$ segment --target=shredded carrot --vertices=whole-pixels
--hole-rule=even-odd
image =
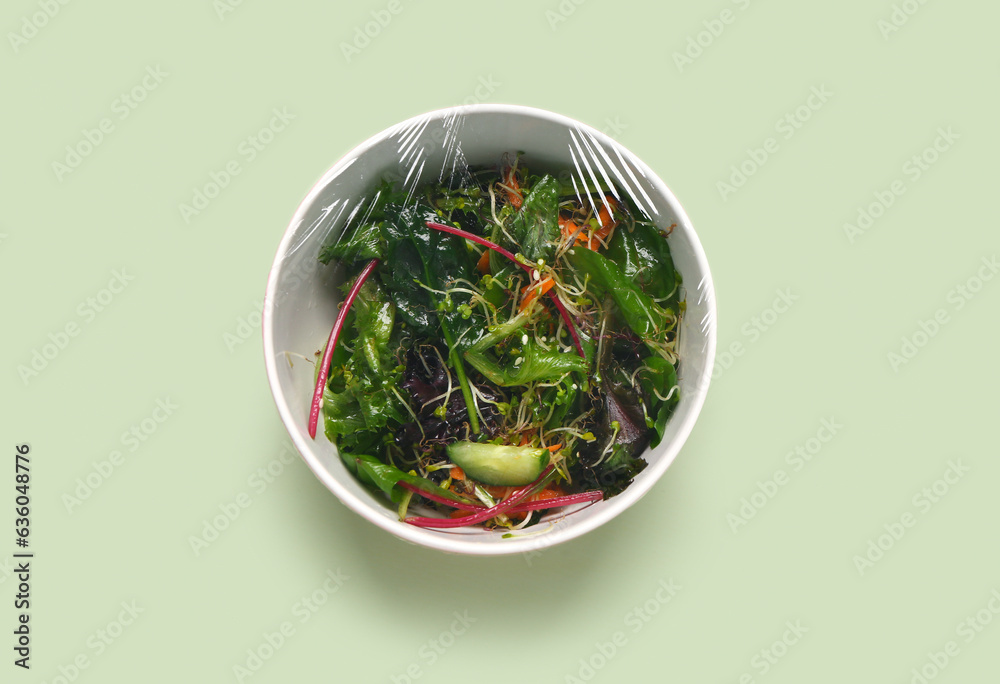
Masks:
[[[523,200],[516,174],[512,166],[508,172],[507,176],[505,180],[506,190],[508,200],[515,209],[519,210],[523,204]]]
[[[534,501],[545,500],[559,497],[565,494],[559,488],[547,488],[530,497],[529,500]]]
[[[554,280],[550,277],[546,277],[544,280],[527,285],[523,290],[523,294],[522,299],[519,305],[519,311],[524,312],[536,298],[547,293],[554,285]]]
[[[483,485],[483,489],[489,493],[497,501],[507,498],[514,488],[511,487],[501,486]]]
[[[609,195],[605,197],[605,203],[602,203],[598,213],[599,223],[599,227],[595,230],[589,245],[590,249],[597,250],[602,242],[606,242],[612,231],[617,226],[617,222],[613,217],[608,208],[610,206],[612,210],[617,209],[617,203],[613,197]]]
[[[602,230],[606,229],[609,233],[611,228],[614,223],[615,223],[608,209],[609,205],[612,210],[617,209],[617,202],[610,194],[604,198],[606,203],[602,203],[598,215]]]
[[[490,272],[490,249],[485,249],[479,259],[477,263],[477,268],[481,273],[486,274]]]
[[[560,217],[558,222],[563,238],[567,239],[574,233],[575,233],[580,226],[574,222],[568,219],[564,219]],[[576,243],[586,242],[586,238],[582,236],[582,232],[577,237]]]
[[[582,246],[594,250],[598,248],[600,243],[596,240],[592,240],[588,239],[588,230],[579,230],[581,225],[569,220],[560,219],[559,223],[563,239],[567,239],[576,232],[575,245]],[[602,233],[602,228],[599,228],[594,234],[602,238],[606,237],[607,232]]]
[[[618,208],[618,202],[609,194],[605,198],[606,204],[602,203],[598,213],[600,227],[593,231],[593,238],[588,238],[588,230],[580,230],[574,244],[586,247],[595,251],[601,246],[601,241],[605,241],[618,223],[607,209],[609,205],[613,211]],[[563,238],[567,239],[579,229],[580,225],[568,219],[559,218],[559,224]]]
[[[451,470],[451,478],[454,480],[462,481],[466,479],[464,471],[458,466],[454,466]]]
[[[525,502],[543,501],[558,498],[566,495],[564,491],[557,485],[552,485],[535,494],[528,497]],[[508,513],[508,516],[513,520],[522,520],[527,514],[526,510],[518,512]]]
[[[552,453],[554,453],[560,450],[563,446],[562,444],[557,444],[547,447],[546,448]]]

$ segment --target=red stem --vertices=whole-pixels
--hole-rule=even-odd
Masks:
[[[567,326],[573,340],[575,346],[581,358],[586,358],[574,324],[567,310],[551,289],[548,293]]]
[[[348,311],[361,288],[373,270],[379,263],[379,259],[372,259],[359,274],[353,286],[341,306],[330,334],[326,348],[321,361],[321,365],[314,391],[310,412],[308,428],[310,437],[315,439],[324,390],[328,377],[331,360]]]
[[[513,492],[508,498],[492,507],[484,509],[471,515],[458,518],[439,518],[417,517],[406,518],[406,522],[418,527],[431,528],[451,528],[472,525],[485,521],[507,512],[529,495],[536,485],[549,475],[553,468],[550,464],[542,473],[537,480]]]
[[[603,493],[597,490],[521,503],[509,509],[507,513],[514,513],[560,507],[583,503],[595,502],[603,499]],[[459,502],[424,490],[412,484],[400,481],[398,485],[430,500],[462,510],[473,511],[480,511],[487,507],[482,504],[467,502]]]
[[[597,501],[603,499],[603,493],[597,490],[591,491],[541,500],[531,501],[516,505],[507,512],[514,513],[566,506],[581,503],[588,503]]]
[[[459,502],[422,489],[416,486],[400,480],[397,484],[403,488],[418,494],[430,500],[451,506],[457,509],[471,511],[477,511],[485,509],[484,505],[479,504]]]
[[[464,230],[443,224],[429,221],[425,224],[430,228],[462,237],[470,240],[497,252],[522,268],[530,275],[534,269],[531,265],[525,264],[518,260],[512,253],[491,241]],[[553,291],[549,290],[548,294],[569,329],[576,348],[581,358],[586,357],[579,339],[573,322],[568,312]]]
[[[472,241],[489,248],[497,252],[510,260],[530,273],[533,269],[532,265],[525,264],[520,261],[511,253],[507,250],[489,240],[476,235],[467,231],[444,224],[429,221],[425,223],[429,228],[459,236]]]

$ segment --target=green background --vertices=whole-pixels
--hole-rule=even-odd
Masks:
[[[234,668],[287,620],[295,632],[246,682],[397,681],[414,665],[422,682],[607,681],[764,682],[907,682],[952,640],[959,647],[934,682],[985,682],[997,676],[1000,620],[987,606],[1000,583],[996,441],[1000,278],[987,282],[959,309],[953,292],[997,253],[996,182],[1000,5],[986,2],[929,0],[887,37],[878,23],[893,16],[892,2],[803,3],[789,0],[683,3],[515,1],[499,5],[403,0],[393,16],[387,2],[335,3],[245,1],[222,14],[207,0],[151,4],[97,0],[65,4],[25,42],[11,39],[41,8],[36,0],[5,2],[0,67],[4,93],[0,190],[0,270],[4,292],[2,505],[5,530],[13,525],[13,452],[24,441],[32,447],[32,670],[12,665],[15,581],[1,569],[3,681],[77,682],[236,682]],[[288,441],[266,385],[257,316],[274,251],[291,215],[317,178],[356,143],[409,116],[468,100],[490,78],[495,85],[484,101],[532,105],[566,114],[612,134],[659,173],[688,211],[708,254],[718,294],[720,351],[740,343],[714,381],[699,422],[674,465],[644,500],[588,537],[528,557],[462,558],[409,546],[345,509],[286,448]],[[178,209],[234,158],[242,170],[206,209],[186,222]],[[864,234],[850,239],[843,228],[897,179],[907,189]],[[193,551],[190,539],[243,492],[252,503],[208,547]],[[738,191],[723,197],[718,185],[771,136],[779,146]],[[788,480],[754,517],[734,530],[731,517],[780,467]],[[249,163],[239,144],[268,123],[275,107],[296,117]],[[305,624],[295,614],[296,604],[337,571],[349,578]],[[844,426],[797,472],[785,455],[817,434],[823,418]],[[114,129],[68,174],[53,169],[106,116]],[[916,522],[868,569],[855,559],[908,512]],[[916,180],[903,169],[950,126],[959,138]],[[814,85],[833,94],[786,140],[776,122],[805,104]],[[122,120],[115,100],[157,67],[167,76]],[[889,362],[940,308],[949,318],[906,364]],[[958,459],[966,471],[926,512],[913,501]],[[119,464],[80,505],[67,504],[87,475],[117,450]],[[349,61],[342,51],[375,11],[392,19]],[[72,322],[80,328],[35,376],[20,371]],[[118,618],[124,600],[144,611],[98,654],[99,631]],[[809,630],[765,671],[760,652],[785,636],[788,620]],[[476,620],[433,661],[431,643],[452,627],[455,610]],[[707,29],[706,48],[681,70],[674,57]],[[978,611],[985,625],[969,644],[955,629]],[[767,312],[781,288],[799,298],[776,319]],[[122,270],[133,279],[110,302],[102,290]],[[664,606],[655,599],[661,579],[682,587]],[[162,424],[149,421],[159,400],[178,406]],[[268,465],[281,473],[261,491],[253,476]],[[646,603],[658,611],[644,623],[633,611]],[[615,640],[620,642],[606,662],[597,644]],[[13,531],[1,543],[5,559],[15,550]],[[80,653],[90,665],[74,675],[70,666]],[[732,23],[712,24],[725,8]]]

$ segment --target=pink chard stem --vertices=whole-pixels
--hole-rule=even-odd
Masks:
[[[451,506],[457,509],[469,511],[476,511],[485,510],[486,506],[479,504],[461,502],[438,495],[424,490],[407,482],[401,481],[396,483],[401,487],[424,497],[435,502]]]
[[[329,374],[330,365],[334,351],[348,312],[362,286],[379,263],[379,259],[372,259],[361,272],[341,306],[330,334],[326,348],[323,355],[311,405],[308,429],[310,437],[315,439],[320,411],[322,406],[323,396]]]
[[[549,475],[553,468],[550,464],[535,481],[511,493],[508,498],[492,507],[484,509],[471,515],[458,518],[439,518],[417,517],[406,518],[406,522],[418,527],[431,528],[453,528],[477,524],[491,519],[499,515],[506,513],[528,496],[536,485]]]
[[[591,503],[603,499],[603,493],[597,490],[521,503],[514,506],[506,512],[515,513],[561,507],[584,503]],[[400,481],[399,486],[433,501],[453,507],[457,509],[475,512],[483,511],[487,508],[482,504],[467,502],[461,502],[432,493],[406,482]]]
[[[603,493],[599,491],[595,490],[581,493],[522,503],[515,506],[507,512],[514,513],[560,507],[583,503],[589,503],[598,501],[603,499]]]
[[[552,300],[567,326],[573,340],[575,346],[581,358],[586,358],[574,324],[568,312],[562,303],[555,294],[552,289],[547,293]]]
[[[532,272],[532,267],[519,261],[512,253],[489,240],[464,230],[443,224],[429,221],[425,223],[429,228],[443,232],[459,236],[477,243],[493,250],[505,257],[528,272]]]

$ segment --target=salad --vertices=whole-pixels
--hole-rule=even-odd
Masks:
[[[520,158],[504,158],[498,167],[464,169],[443,181],[408,190],[384,180],[333,243],[323,247],[318,259],[344,268],[343,302],[318,366],[308,430],[313,438],[320,423],[357,479],[397,503],[400,520],[420,527],[449,528],[471,525],[518,529],[537,523],[542,511],[609,498],[623,491],[644,467],[643,452],[660,441],[677,400],[678,331],[685,304],[666,238],[673,226],[661,230],[615,186],[566,183],[554,175],[531,173]],[[441,515],[410,516],[409,506],[418,501]]]

